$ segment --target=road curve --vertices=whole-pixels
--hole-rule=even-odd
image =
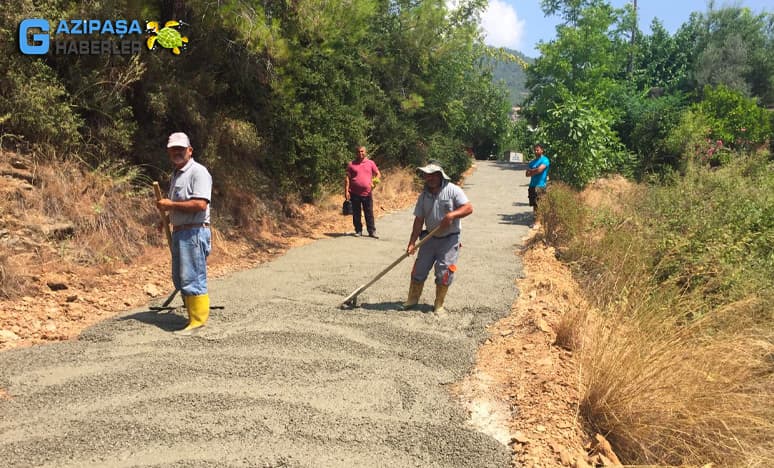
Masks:
[[[273,262],[211,282],[211,302],[225,308],[213,311],[207,327],[194,337],[180,337],[168,332],[185,324],[182,314],[134,310],[85,330],[78,340],[0,353],[0,385],[9,395],[0,399],[0,465],[11,467],[197,467],[201,466],[266,467],[504,467],[510,464],[509,448],[470,427],[464,410],[448,391],[449,384],[461,379],[472,367],[477,346],[486,338],[485,326],[506,314],[517,293],[513,280],[523,272],[514,250],[531,220],[522,165],[479,161],[464,187],[475,213],[463,221],[463,244],[456,281],[447,294],[448,318],[438,318],[430,311],[434,291],[429,281],[422,298],[423,310],[407,312],[397,310],[407,291],[412,258],[405,260],[360,296],[358,309],[338,310],[341,300],[400,256],[407,242],[413,217],[410,209],[390,214],[376,220],[381,240],[336,235],[291,250]]]

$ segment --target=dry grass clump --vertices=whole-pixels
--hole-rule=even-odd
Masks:
[[[419,185],[419,180],[414,171],[406,168],[392,168],[382,171],[381,183],[374,188],[374,198],[384,204],[391,207],[404,206],[404,201],[408,198],[415,199]]]
[[[559,182],[552,182],[547,192],[547,196],[542,197],[538,207],[537,215],[543,227],[543,235],[549,243],[558,247],[564,246],[571,240],[579,236],[586,223],[588,216],[587,210],[570,187]]]
[[[27,281],[25,277],[19,274],[16,267],[9,262],[8,256],[4,254],[0,254],[0,297],[7,299],[13,299],[22,295],[23,295],[26,289]]]
[[[582,349],[584,340],[584,335],[588,329],[587,321],[589,318],[589,310],[580,306],[574,306],[562,315],[558,323],[553,327],[556,334],[554,344],[570,351],[577,351]]]
[[[90,265],[129,261],[139,255],[146,245],[159,237],[152,234],[158,217],[152,192],[148,181],[141,178],[139,169],[115,161],[90,170],[80,162],[71,160],[52,165],[40,166],[40,191],[36,200],[37,208],[51,219],[58,222],[71,223],[74,229],[72,239],[62,239],[61,247],[78,263]]]
[[[739,170],[689,174],[671,187],[638,187],[616,196],[613,192],[589,198],[597,204],[586,219],[577,215],[582,208],[565,209],[561,204],[577,201],[576,195],[558,185],[549,190],[546,218],[556,234],[545,238],[559,247],[571,264],[597,313],[568,315],[558,327],[557,344],[580,351],[582,391],[581,411],[590,429],[606,436],[624,463],[645,464],[743,466],[774,466],[774,312],[770,262],[765,246],[771,234],[770,197],[774,194],[771,171],[750,171],[758,176],[740,179]],[[768,163],[754,160],[744,163],[757,167]]]
[[[774,408],[771,404],[774,390],[774,380],[769,357],[774,353],[774,335],[758,328],[741,326],[745,316],[753,311],[748,302],[733,305],[683,325],[669,309],[658,309],[658,300],[631,307],[615,307],[597,321],[586,321],[586,333],[593,338],[585,341],[581,360],[585,394],[581,406],[582,413],[595,431],[606,435],[622,459],[632,463],[653,463],[678,465],[714,462],[726,466],[753,466],[765,460],[765,467],[774,463],[772,440],[774,428]],[[740,323],[731,330],[727,325],[729,317],[737,317]]]
[[[223,228],[228,230],[231,234],[245,238],[254,238],[259,236],[262,232],[272,230],[278,223],[276,218],[282,211],[282,206],[276,202],[259,198],[254,194],[235,186],[227,185],[222,194],[213,194],[213,219]]]

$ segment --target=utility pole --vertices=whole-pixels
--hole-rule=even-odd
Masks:
[[[628,74],[631,74],[633,70],[634,51],[636,43],[637,27],[638,20],[637,7],[637,0],[632,0],[634,18],[631,31],[630,46],[629,59],[628,70]]]

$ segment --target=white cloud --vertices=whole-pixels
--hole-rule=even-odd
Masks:
[[[500,0],[490,0],[487,10],[483,14],[481,20],[481,26],[485,35],[485,43],[492,46],[499,47],[506,47],[512,49],[519,50],[523,47],[522,40],[524,35],[525,21],[518,18],[514,9],[504,1]]]

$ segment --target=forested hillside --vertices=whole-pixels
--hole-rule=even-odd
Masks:
[[[518,51],[505,48],[502,50],[507,54],[511,55],[516,59],[500,59],[494,61],[494,67],[492,73],[495,82],[502,82],[509,93],[509,97],[511,104],[516,105],[522,104],[525,100],[528,94],[526,83],[526,77],[525,64],[533,63],[534,59],[526,56]]]

